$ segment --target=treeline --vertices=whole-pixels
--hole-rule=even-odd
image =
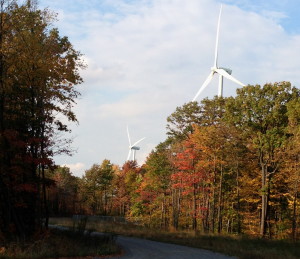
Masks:
[[[46,176],[53,184],[49,185],[47,189],[48,204],[50,216],[69,216],[74,214],[107,215],[130,216],[132,197],[139,182],[142,178],[143,173],[140,172],[144,169],[140,169],[134,161],[129,161],[123,165],[122,169],[105,159],[101,164],[94,164],[90,169],[86,170],[84,175],[81,178],[73,176],[69,168],[57,166],[55,170],[48,170]]]
[[[46,186],[52,183],[44,174],[53,164],[52,158],[54,154],[71,152],[68,146],[69,141],[59,137],[59,132],[69,132],[66,122],[71,121],[76,121],[76,117],[72,110],[74,101],[79,94],[73,86],[82,82],[78,72],[83,65],[80,60],[80,53],[75,50],[67,37],[61,37],[57,29],[53,27],[52,22],[56,19],[55,15],[48,10],[39,10],[36,1],[25,1],[21,4],[13,0],[0,0],[0,241],[24,240],[31,236],[42,227],[42,218],[49,218],[46,203]]]
[[[74,202],[54,200],[55,195],[49,195],[54,213],[55,204],[77,204],[72,212],[105,215],[121,215],[152,227],[164,229],[191,229],[205,233],[223,233],[244,234],[273,238],[291,238],[295,239],[299,237],[300,146],[300,91],[286,82],[252,86],[251,85],[238,89],[236,97],[205,99],[200,103],[192,102],[177,108],[167,119],[168,138],[153,150],[142,167],[138,167],[134,161],[128,161],[120,168],[111,164],[108,160],[87,170],[81,179],[77,178],[77,193]]]

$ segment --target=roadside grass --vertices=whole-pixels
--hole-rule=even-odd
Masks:
[[[287,240],[270,240],[241,236],[205,235],[189,231],[164,231],[157,229],[147,228],[142,226],[126,223],[128,224],[103,221],[99,221],[97,222],[87,222],[86,229],[102,232],[113,233],[128,236],[138,237],[157,241],[170,243],[205,249],[228,255],[235,256],[241,259],[293,259],[300,258],[300,242],[295,242]],[[59,225],[73,227],[73,222],[71,218],[52,218],[49,223]]]
[[[53,229],[46,232],[35,241],[24,243],[15,243],[4,246],[0,245],[0,259],[45,259],[66,257],[71,258],[77,258],[85,256],[99,256],[116,254],[120,252],[120,250],[115,243],[115,241],[104,236],[92,236],[89,234],[83,234],[82,232],[76,231]]]

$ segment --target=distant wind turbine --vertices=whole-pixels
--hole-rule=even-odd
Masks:
[[[214,75],[214,74],[218,73],[219,75],[219,81],[218,96],[221,97],[223,96],[223,77],[224,77],[242,86],[246,86],[238,80],[231,76],[232,70],[227,68],[220,67],[219,68],[217,63],[218,59],[218,46],[219,38],[220,22],[222,9],[222,5],[221,4],[219,16],[217,29],[217,33],[215,49],[215,55],[214,64],[212,68],[211,66],[211,71],[209,75],[193,99],[194,102],[200,94],[206,87],[211,81]]]
[[[141,147],[135,146],[143,140],[145,139],[145,137],[139,140],[133,144],[131,144],[131,142],[128,126],[127,127],[127,132],[129,143],[129,151],[127,159],[127,162],[130,158],[132,152],[132,160],[135,161],[135,156],[136,150],[140,150],[140,148]]]

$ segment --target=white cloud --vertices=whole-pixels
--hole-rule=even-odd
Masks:
[[[71,170],[70,171],[74,176],[81,177],[84,173],[85,164],[83,163],[76,163],[74,164],[63,164],[61,165],[67,167]]]

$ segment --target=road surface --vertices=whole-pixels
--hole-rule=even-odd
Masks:
[[[117,237],[117,244],[122,247],[123,253],[120,255],[106,257],[110,259],[237,259],[237,257],[232,257],[224,255],[207,250],[194,248],[178,245],[159,242],[139,238],[127,237],[119,235]],[[65,227],[50,225],[49,228],[56,228],[64,230],[69,229]],[[93,232],[92,235],[96,235],[107,236],[106,233]],[[99,259],[96,256],[95,259]],[[105,257],[101,257],[101,259],[105,258]]]
[[[111,257],[117,259],[234,259],[238,259],[235,257],[226,256],[218,253],[216,253],[206,250],[200,249],[187,247],[173,244],[164,243],[137,238],[118,236],[117,239],[117,243],[121,246],[124,251],[122,255]]]

